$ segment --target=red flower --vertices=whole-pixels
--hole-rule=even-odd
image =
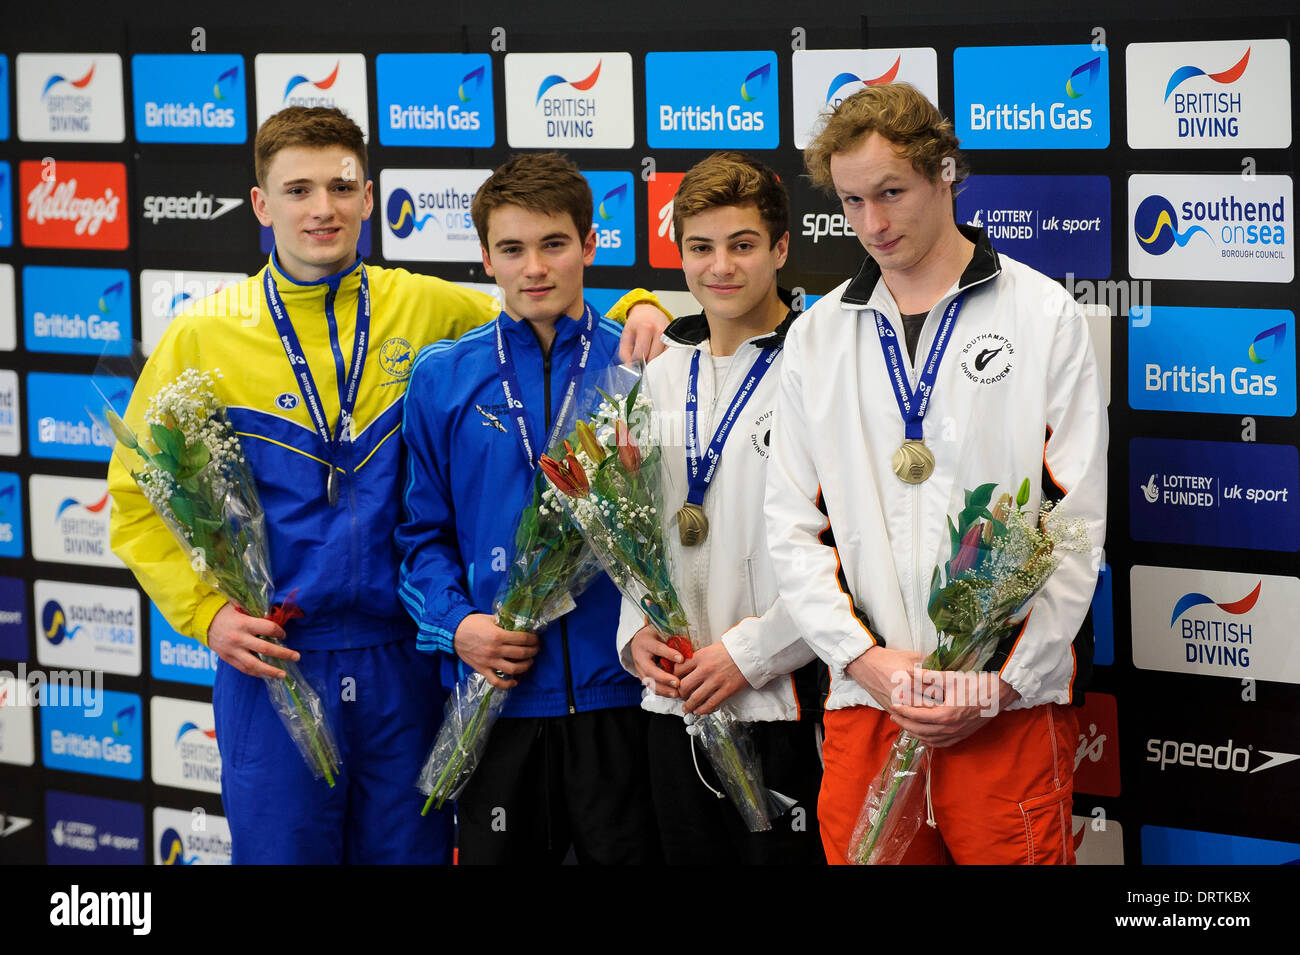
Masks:
[[[546,455],[541,456],[539,463],[548,480],[560,491],[568,496],[577,497],[585,496],[590,491],[590,485],[584,470],[567,442],[565,442],[566,457],[564,463],[558,462]]]
[[[693,657],[693,651],[688,640],[681,636],[675,635],[668,637],[665,641],[668,648],[681,654],[685,661]],[[670,674],[674,672],[674,662],[666,657],[660,657],[660,667]]]
[[[620,462],[627,472],[634,474],[640,470],[642,459],[639,449],[632,437],[627,424],[620,419],[615,425],[616,438]]]
[[[955,576],[973,567],[977,560],[983,527],[982,522],[976,521],[970,527],[962,539],[957,553],[953,558],[950,565],[950,574]]]

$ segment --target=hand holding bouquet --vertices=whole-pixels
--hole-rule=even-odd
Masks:
[[[1037,521],[1026,508],[1031,493],[1027,478],[1021,483],[1014,499],[1005,492],[989,510],[997,485],[989,483],[964,492],[964,503],[954,520],[949,516],[949,559],[932,573],[928,614],[938,633],[938,646],[923,660],[922,669],[937,671],[977,671],[989,661],[1003,639],[1015,634],[1029,612],[1029,605],[1059,564],[1058,550],[1088,552],[1088,534],[1082,521],[1063,521],[1045,504]],[[923,819],[930,748],[906,730],[899,732],[885,765],[871,785],[853,833],[848,854],[849,861],[864,864],[897,864],[903,858]]]
[[[645,430],[653,408],[629,369],[613,369],[614,384],[587,397],[591,409],[577,419],[567,439],[540,460],[551,487],[544,497],[548,507],[566,507],[617,588],[643,611],[650,625],[670,642],[685,636],[695,650],[700,646],[673,585],[664,535],[664,493],[659,446],[639,446],[632,433]],[[744,723],[735,720],[724,707],[706,716],[688,719],[688,730],[700,741],[722,785],[752,832],[771,829],[771,818],[779,812],[777,801],[763,785],[759,763]]]
[[[273,620],[278,626],[303,613],[288,600],[284,606],[270,607],[272,588],[264,516],[254,479],[223,405],[215,398],[213,373],[188,369],[150,398],[145,417],[149,435],[142,439],[108,406],[103,410],[107,425],[123,448],[136,453],[141,467],[130,472],[153,508],[170,530],[200,578],[231,601],[241,613]],[[316,778],[323,778],[332,788],[340,768],[339,753],[319,697],[293,662],[261,655],[261,660],[283,672],[283,678],[265,678],[274,707]]]
[[[574,526],[563,508],[543,503],[545,482],[539,473],[531,484],[530,500],[520,513],[515,536],[515,555],[495,604],[496,625],[503,630],[537,632],[573,608],[575,598],[600,570],[580,532]],[[494,687],[477,671],[459,681],[446,702],[441,728],[420,775],[417,787],[428,796],[421,814],[458,797],[473,774],[486,747],[491,729],[505,705],[509,690]]]

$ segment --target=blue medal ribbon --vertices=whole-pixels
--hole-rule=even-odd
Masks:
[[[594,341],[595,309],[584,301],[585,326],[581,334],[579,348],[571,359],[567,374],[565,395],[553,420],[553,426],[546,445],[541,452],[535,452],[529,432],[522,395],[509,345],[504,336],[502,321],[514,321],[503,312],[496,320],[496,354],[500,381],[510,416],[514,423],[524,456],[530,468],[535,470],[539,455],[553,448],[560,440],[562,426],[575,399],[578,379],[586,367]]]
[[[733,398],[727,411],[720,422],[706,451],[707,467],[702,466],[699,451],[699,440],[696,433],[698,404],[697,387],[701,352],[697,348],[692,357],[688,378],[685,417],[685,435],[688,472],[688,503],[701,507],[708,488],[716,472],[722,451],[732,427],[759,384],[778,356],[782,345],[762,349],[752,364],[746,379]]]
[[[361,264],[360,271],[353,357],[346,382],[340,394],[340,413],[338,426],[331,432],[311,371],[295,330],[274,281],[273,271],[269,266],[264,273],[264,291],[273,321],[314,427],[325,449],[329,474],[327,485],[331,507],[337,503],[337,491],[334,482],[335,462],[341,458],[339,450],[344,438],[351,439],[349,424],[352,420],[360,382],[368,350],[371,303],[365,266]]]
[[[910,441],[923,441],[923,421],[930,402],[937,373],[951,336],[951,331],[964,300],[964,294],[958,294],[946,310],[914,392],[910,387],[904,370],[898,341],[894,332],[882,314],[873,310],[877,329],[888,373],[905,426],[906,439]]]

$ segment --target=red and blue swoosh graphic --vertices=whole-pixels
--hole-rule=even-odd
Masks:
[[[1198,67],[1189,65],[1181,67],[1172,74],[1168,82],[1164,96],[1165,102],[1178,86],[1190,79],[1200,76],[1205,76],[1217,83],[1225,85],[1233,83],[1243,75],[1247,67],[1250,55],[1249,46],[1245,53],[1237,63],[1231,67],[1218,73],[1210,73]]]
[[[85,75],[77,80],[69,80],[64,76],[60,74],[54,74],[49,77],[46,82],[42,92],[42,100],[46,97],[52,87],[61,82],[66,82],[75,88],[80,89],[84,89],[91,82],[95,69],[95,65],[92,61],[91,67]]]
[[[535,105],[539,103],[543,95],[554,86],[566,83],[574,89],[581,91],[586,91],[592,88],[597,82],[603,61],[599,61],[590,75],[580,80],[570,81],[557,74],[551,74],[544,78],[539,86],[538,92],[535,101]]]
[[[1183,614],[1193,607],[1208,604],[1212,604],[1227,613],[1233,615],[1241,615],[1250,611],[1255,605],[1261,592],[1262,584],[1262,579],[1249,594],[1236,601],[1225,603],[1216,602],[1213,598],[1199,593],[1188,593],[1179,598],[1173,609],[1170,626],[1172,627]]]
[[[310,83],[318,89],[327,90],[333,86],[339,74],[341,61],[336,61],[333,71],[326,77],[318,81],[313,81],[301,74],[295,75],[289,80],[284,94],[283,101],[287,100],[293,89],[304,83]]]

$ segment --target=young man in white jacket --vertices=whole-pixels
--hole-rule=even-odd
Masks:
[[[982,231],[955,225],[952,191],[967,171],[950,124],[915,88],[900,84],[869,88],[840,103],[804,156],[813,181],[839,197],[848,220],[869,255],[857,275],[820,300],[787,336],[766,503],[769,537],[783,601],[831,672],[819,816],[828,860],[842,863],[864,798],[901,726],[934,748],[927,795],[929,821],[913,840],[906,863],[1073,863],[1071,807],[1075,720],[1069,709],[1078,675],[1090,667],[1091,639],[1080,629],[1090,605],[1105,528],[1107,417],[1085,317],[1060,286],[1018,262],[999,256]],[[1013,494],[1027,477],[1031,512],[1046,498],[1059,499],[1058,514],[1085,521],[1094,553],[1060,553],[1061,560],[1014,641],[1000,649],[976,704],[913,705],[912,669],[937,643],[927,611],[931,570],[948,556],[948,516],[965,491],[993,481]],[[925,677],[924,687],[955,686],[956,676]],[[897,348],[906,338],[912,358]]]
[[[687,172],[675,196],[673,223],[688,286],[705,312],[677,320],[665,331],[666,352],[648,366],[644,384],[657,409],[669,507],[680,514],[669,526],[668,543],[686,613],[705,645],[690,659],[668,646],[635,605],[624,600],[619,631],[620,659],[648,687],[642,705],[653,714],[648,739],[652,792],[667,861],[671,864],[823,864],[816,823],[816,800],[820,778],[816,734],[821,708],[815,659],[779,596],[763,516],[763,500],[783,341],[796,316],[778,291],[776,276],[788,251],[788,196],[776,175],[762,164],[736,153],[716,153]],[[763,833],[749,833],[685,729],[682,714],[707,715],[722,705],[750,724],[767,786],[799,802]]]

